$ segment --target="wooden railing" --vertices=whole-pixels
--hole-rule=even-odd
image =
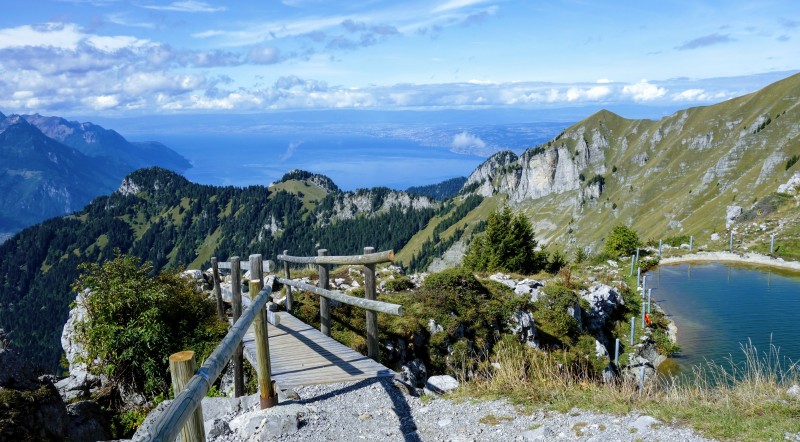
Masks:
[[[376,287],[375,264],[393,261],[393,251],[374,253],[374,248],[366,247],[364,255],[346,256],[327,256],[327,250],[321,249],[317,257],[301,257],[289,256],[286,251],[277,257],[284,262],[285,278],[271,276],[263,288],[263,272],[271,267],[263,262],[261,255],[251,255],[248,263],[242,263],[238,257],[231,257],[229,262],[220,262],[215,258],[211,259],[214,284],[214,291],[220,318],[225,319],[220,283],[219,269],[231,268],[233,324],[228,333],[200,368],[195,371],[192,352],[180,352],[170,356],[170,365],[176,397],[163,412],[148,426],[139,429],[135,441],[174,441],[180,433],[182,441],[206,440],[202,417],[201,401],[218,378],[229,359],[234,362],[234,393],[236,397],[241,396],[244,390],[242,371],[242,339],[252,323],[255,329],[256,353],[259,388],[262,409],[278,404],[276,389],[271,377],[266,305],[272,295],[272,287],[275,280],[287,287],[286,308],[291,309],[291,287],[320,295],[321,331],[330,337],[330,299],[366,309],[368,354],[370,358],[379,361],[377,312],[402,316],[402,306],[376,300]],[[365,299],[329,290],[329,264],[340,265],[364,265],[365,287]],[[319,269],[319,287],[290,279],[289,263],[317,264]],[[251,303],[248,309],[242,314],[240,273],[241,269],[251,269],[250,289]]]
[[[284,263],[285,278],[277,278],[278,282],[287,285],[286,300],[287,310],[291,310],[292,301],[291,286],[320,295],[320,331],[327,336],[331,336],[330,321],[330,300],[333,300],[366,309],[366,327],[368,356],[379,363],[380,357],[377,321],[377,312],[385,313],[402,316],[402,306],[383,302],[376,300],[376,264],[394,261],[394,254],[392,250],[376,253],[373,247],[364,247],[364,255],[342,256],[329,256],[327,249],[319,249],[317,257],[305,257],[289,256],[287,250],[276,258]],[[329,265],[364,265],[365,293],[365,298],[360,298],[329,290]],[[290,275],[289,263],[302,264],[318,264],[319,280],[318,287],[291,280]]]
[[[268,336],[266,322],[266,305],[271,296],[274,277],[269,278],[265,287],[263,287],[262,260],[261,255],[250,255],[250,268],[258,269],[250,282],[252,302],[250,306],[235,322],[221,342],[204,363],[187,382],[178,382],[186,387],[180,390],[174,381],[176,397],[163,412],[148,427],[139,429],[135,441],[174,441],[180,433],[183,441],[205,440],[202,417],[201,401],[218,378],[237,347],[240,348],[244,336],[251,324],[255,324],[255,337],[259,363],[257,368],[262,409],[277,403],[277,397],[270,374]],[[177,373],[173,372],[173,380]]]

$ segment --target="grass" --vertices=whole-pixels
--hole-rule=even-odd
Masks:
[[[708,437],[751,441],[772,440],[783,440],[784,433],[800,433],[800,399],[786,395],[786,390],[800,379],[798,365],[782,359],[774,347],[767,354],[759,354],[751,344],[742,348],[747,360],[743,365],[710,363],[703,367],[696,367],[691,382],[677,378],[662,378],[645,384],[642,390],[633,382],[606,383],[559,367],[559,361],[553,355],[504,341],[496,349],[493,361],[499,364],[499,368],[488,367],[456,394],[472,397],[489,398],[504,397],[515,403],[533,407],[541,406],[562,412],[577,408],[620,414],[636,411],[648,414],[666,423],[692,427]],[[576,424],[575,434],[583,433],[584,428]]]

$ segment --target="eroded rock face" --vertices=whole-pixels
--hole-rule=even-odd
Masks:
[[[40,381],[37,377],[32,365],[11,349],[0,349],[0,441],[47,440],[66,440],[69,420],[66,407],[53,384],[45,377]]]
[[[589,308],[586,312],[587,321],[584,325],[592,332],[597,332],[605,328],[608,321],[615,310],[625,304],[622,296],[612,287],[602,284],[591,285],[588,290],[580,292],[580,296],[589,303]]]

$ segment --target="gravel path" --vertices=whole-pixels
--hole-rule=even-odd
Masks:
[[[296,390],[300,399],[283,404],[293,403],[308,410],[295,433],[281,435],[275,440],[290,441],[515,441],[542,440],[581,441],[708,441],[691,430],[667,426],[648,416],[636,414],[621,416],[575,410],[566,414],[541,410],[526,412],[502,400],[457,402],[439,397],[422,399],[405,395],[386,379],[374,379],[355,383],[335,384],[303,387]],[[243,440],[233,432],[208,440],[220,442],[238,442]],[[229,415],[223,419],[228,421],[235,416]]]

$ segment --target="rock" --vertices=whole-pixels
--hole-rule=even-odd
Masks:
[[[781,193],[796,194],[800,188],[800,172],[794,172],[793,176],[786,183],[781,185],[777,187],[777,192]]]
[[[69,418],[68,431],[69,439],[75,441],[92,441],[107,440],[111,438],[111,434],[108,430],[109,424],[100,407],[95,401],[80,401],[66,406]]]
[[[67,438],[69,419],[66,407],[54,385],[45,378],[44,382],[40,382],[32,365],[13,350],[8,348],[0,349],[0,390],[4,394],[0,406],[0,441],[35,440],[63,440]]]
[[[131,441],[140,441],[145,439],[146,433],[145,429],[151,426],[156,419],[162,414],[163,414],[169,405],[173,400],[165,400],[160,403],[152,410],[150,412],[144,420],[137,431],[134,434],[131,439]]]
[[[208,440],[226,435],[233,433],[232,432],[227,420],[218,418],[211,421],[205,422],[204,426],[206,433],[206,440]]]
[[[297,432],[301,421],[312,411],[305,406],[294,404],[287,404],[273,407],[244,414],[233,419],[229,425],[231,430],[241,438],[247,441],[266,441]]]
[[[497,274],[489,275],[489,279],[496,281],[509,287],[510,288],[515,289],[517,282],[510,278],[510,275],[505,274],[501,273],[495,273]]]
[[[551,440],[555,438],[556,434],[552,429],[547,426],[542,426],[533,430],[525,431],[522,435],[522,439],[525,441],[542,441]]]
[[[444,330],[442,326],[437,323],[434,319],[429,319],[428,324],[428,329],[430,334],[432,335],[436,333],[443,332]]]
[[[637,436],[646,434],[662,423],[651,416],[644,415],[637,418],[630,426],[631,430],[635,429]]]
[[[710,240],[712,241],[716,241],[720,240],[720,235],[716,233],[714,233],[710,236]]]
[[[595,354],[596,358],[609,357],[609,355],[608,351],[604,345],[599,341],[595,338]]]
[[[423,362],[418,359],[414,359],[401,366],[398,377],[401,381],[406,383],[415,388],[420,388],[424,386],[427,380],[427,369]]]
[[[787,395],[794,398],[799,398],[800,396],[800,385],[796,384],[793,385],[793,386],[789,388],[786,392]]]
[[[529,311],[519,310],[512,314],[510,321],[510,327],[511,332],[532,347],[538,347],[534,341],[535,337],[536,331],[534,320],[532,315]]]
[[[614,260],[607,260],[608,265],[613,268],[618,268],[619,266],[619,264]]]
[[[597,284],[592,286],[586,291],[581,291],[580,296],[589,303],[590,308],[587,312],[587,320],[586,327],[591,331],[596,332],[601,330],[605,327],[608,320],[619,307],[625,304],[622,297],[613,287],[602,284]]]
[[[426,394],[436,393],[434,394],[443,394],[452,391],[459,387],[459,382],[451,376],[447,375],[438,375],[436,376],[431,376],[426,382],[424,390]]]
[[[192,279],[198,281],[202,281],[204,282],[203,274],[201,270],[200,270],[194,269],[196,270],[186,270],[181,273],[181,276],[188,279]]]
[[[726,228],[730,228],[733,224],[734,220],[743,213],[743,208],[740,206],[736,206],[732,205],[727,207],[726,212]]]

